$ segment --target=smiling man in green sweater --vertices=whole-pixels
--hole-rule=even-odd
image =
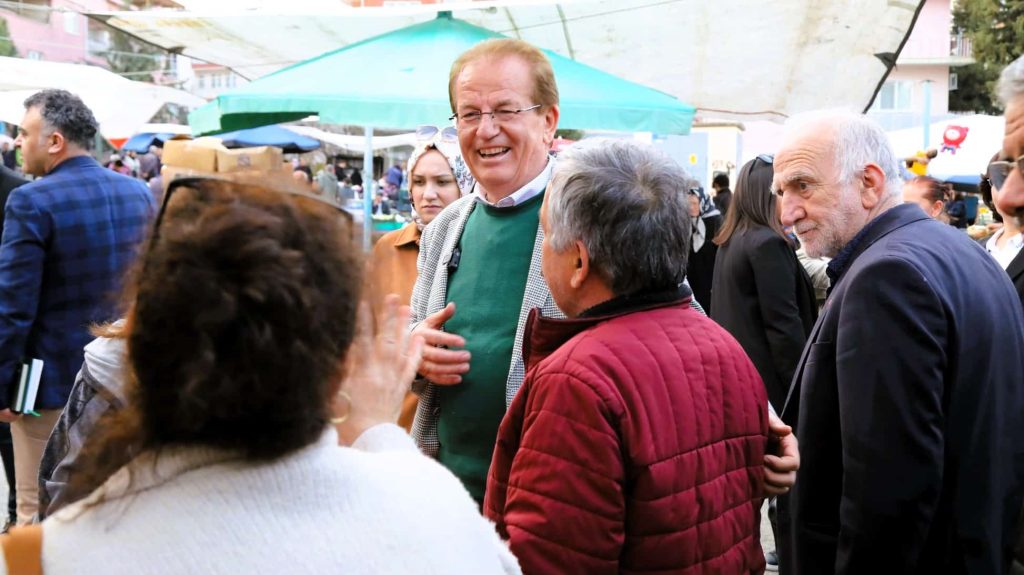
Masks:
[[[559,116],[557,85],[549,62],[539,49],[518,40],[492,40],[478,45],[461,56],[452,67],[449,91],[463,157],[477,182],[474,193],[451,204],[423,233],[419,263],[420,275],[413,293],[413,320],[429,345],[419,372],[430,384],[424,389],[414,425],[414,437],[425,452],[435,457],[461,479],[475,499],[481,501],[499,423],[525,376],[520,341],[525,318],[532,307],[543,307],[547,313],[560,315],[541,276],[539,210],[554,161],[548,154]]]

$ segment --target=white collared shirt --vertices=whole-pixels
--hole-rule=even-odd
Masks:
[[[555,163],[555,158],[549,155],[547,164],[540,174],[517,191],[495,203],[490,203],[479,188],[479,183],[474,185],[474,195],[477,201],[484,203],[486,205],[498,208],[510,208],[521,204],[541,193],[546,187],[550,179]]]
[[[986,249],[1005,270],[1016,257],[1024,245],[1024,235],[1018,233],[1008,239],[1002,248],[998,247],[996,242],[1005,231],[1000,228],[986,243]]]

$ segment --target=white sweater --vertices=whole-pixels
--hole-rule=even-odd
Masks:
[[[47,575],[80,574],[257,574],[492,574],[521,573],[516,561],[460,483],[450,472],[418,451],[405,431],[391,424],[377,426],[364,433],[352,448],[337,447],[337,434],[331,427],[316,443],[278,461],[262,465],[244,464],[222,451],[194,448],[167,450],[158,458],[144,455],[119,472],[87,499],[69,506],[43,523],[43,570]],[[134,476],[129,493],[123,495],[129,468]],[[87,504],[107,492],[107,500],[90,508]],[[0,575],[7,572],[0,561]]]

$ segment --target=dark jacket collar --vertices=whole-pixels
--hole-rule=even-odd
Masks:
[[[69,158],[61,162],[46,174],[47,176],[52,175],[61,170],[87,167],[92,166],[103,167],[94,159],[88,155],[82,155]]]
[[[915,204],[901,204],[882,213],[867,223],[840,251],[829,263],[826,270],[831,282],[830,292],[856,258],[875,242],[892,231],[914,222],[930,218]]]
[[[617,297],[587,309],[575,318],[561,319],[549,318],[542,316],[539,308],[532,309],[528,317],[524,333],[524,343],[523,356],[527,370],[543,360],[576,335],[602,322],[632,313],[677,305],[689,304],[692,294],[689,288],[683,285],[676,289],[662,290]]]
[[[1022,249],[1010,263],[1006,270],[1009,276],[1014,280],[1019,276],[1024,273],[1024,249]]]

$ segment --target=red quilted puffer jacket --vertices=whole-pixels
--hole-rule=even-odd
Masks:
[[[762,573],[765,565],[759,537],[764,455],[768,434],[767,398],[761,379],[740,346],[724,329],[689,307],[687,299],[672,298],[669,302],[618,305],[613,301],[599,306],[603,315],[565,320],[542,318],[533,310],[525,334],[528,375],[501,424],[484,502],[485,515],[494,520],[527,574],[582,574],[643,573],[651,574]]]

